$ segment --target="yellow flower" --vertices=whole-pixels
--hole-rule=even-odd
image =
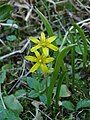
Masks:
[[[41,68],[42,71],[45,75],[48,71],[48,68],[46,64],[53,61],[55,59],[52,57],[47,57],[44,55],[42,54],[41,56],[40,53],[37,51],[35,51],[35,53],[36,57],[32,56],[25,56],[25,59],[32,62],[36,62],[32,68],[31,67],[30,72],[34,72],[39,68]]]
[[[50,55],[49,54],[49,48],[55,51],[59,50],[58,49],[57,47],[50,43],[53,42],[56,38],[56,36],[53,36],[46,39],[45,36],[45,35],[42,31],[41,33],[40,40],[36,39],[38,38],[33,37],[29,37],[30,40],[36,44],[36,46],[31,48],[31,52],[35,52],[37,49],[42,48],[43,54],[46,56]]]

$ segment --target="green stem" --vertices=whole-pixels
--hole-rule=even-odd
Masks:
[[[58,80],[56,92],[55,102],[56,110],[57,112],[59,105],[58,107],[58,103],[60,98],[60,91],[63,80],[65,76],[65,72],[64,74],[63,72],[61,76]]]

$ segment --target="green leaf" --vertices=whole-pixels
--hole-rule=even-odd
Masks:
[[[90,108],[90,100],[81,100],[77,103],[76,110],[77,110],[81,108],[86,108],[84,107]]]
[[[78,27],[80,26],[74,23],[73,25],[75,29],[77,29],[82,39],[83,43],[83,49],[84,47],[83,51],[82,55],[83,53],[83,62],[84,68],[86,66],[87,62],[88,51],[87,40],[86,36],[85,35],[83,30],[81,29],[83,28]],[[82,48],[82,47],[81,46],[81,48]]]
[[[63,107],[71,111],[74,111],[75,110],[75,106],[69,101],[63,101],[62,104]]]
[[[34,78],[30,77],[27,77],[27,83],[31,89],[33,89],[37,91],[39,91],[41,87],[41,86],[38,80]]]
[[[10,36],[6,36],[6,39],[9,41],[15,41],[17,39],[15,35],[8,35]]]
[[[60,97],[67,97],[71,96],[71,92],[68,90],[67,86],[63,84],[64,85],[61,85],[60,93]]]
[[[11,95],[4,97],[4,101],[8,109],[9,108],[11,110],[19,113],[23,111],[23,108],[19,101],[16,99],[14,95]]]
[[[65,68],[63,63],[65,62],[63,60],[67,52],[74,46],[76,45],[74,44],[72,44],[67,46],[63,48],[62,48],[58,54],[58,56],[57,56],[54,70],[53,75],[52,74],[50,85],[48,89],[47,98],[47,104],[50,105],[51,104],[51,100],[53,92],[54,86],[56,82],[58,75],[60,67],[63,69],[63,72]]]
[[[57,86],[56,89],[56,94],[55,99],[57,109],[58,107],[58,103],[60,99],[60,92],[63,80],[65,76],[65,74],[64,72],[58,80]]]
[[[77,46],[76,45],[75,50],[78,54],[82,55],[82,52],[79,46]],[[81,47],[83,51],[84,49],[83,45],[82,44]]]
[[[24,89],[20,89],[22,90],[19,90],[15,92],[15,96],[18,98],[20,98],[26,95],[26,91]]]
[[[2,103],[0,99],[0,120],[21,120],[21,118],[19,118],[19,114],[18,113],[14,113],[14,112],[8,109],[4,109]]]
[[[13,24],[14,22],[14,20],[10,19],[8,19],[7,22],[7,24]]]
[[[31,91],[28,95],[29,97],[34,98],[38,97],[39,96],[39,92],[35,91],[36,90],[31,90]]]
[[[44,103],[45,105],[47,102],[47,98],[45,94],[43,94],[39,96],[40,101]]]
[[[2,109],[4,110],[0,111],[0,120],[21,120],[21,118],[19,118],[19,115],[10,110],[5,109],[7,110]]]
[[[36,8],[36,11],[37,13],[40,17],[45,26],[49,36],[53,36],[54,34],[52,28],[50,24],[44,15]]]
[[[0,83],[1,85],[4,81],[6,77],[6,70],[2,69],[2,71],[0,73]]]
[[[1,6],[0,7],[0,22],[5,20],[9,18],[13,9],[11,5],[5,4]]]

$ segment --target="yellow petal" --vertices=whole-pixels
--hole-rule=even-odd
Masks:
[[[36,45],[36,46],[31,48],[31,52],[34,52],[41,47],[40,45]]]
[[[50,55],[49,54],[49,49],[47,47],[43,47],[42,50],[43,50],[43,54],[46,56]]]
[[[29,61],[36,62],[37,58],[33,56],[25,56],[25,59]]]
[[[37,44],[40,42],[37,38],[33,37],[29,37],[29,39],[33,42]]]
[[[47,44],[47,47],[55,51],[59,50],[58,49],[58,47],[57,47],[52,44]]]
[[[34,72],[39,68],[40,64],[41,63],[36,63],[30,70],[30,72]]]
[[[45,35],[42,31],[41,34],[40,40],[43,42],[45,42]]]
[[[35,54],[37,58],[41,55],[40,54],[38,51],[35,51]]]
[[[49,57],[45,59],[44,63],[48,63],[53,61],[55,59],[53,57]]]
[[[50,43],[54,41],[57,37],[55,36],[53,36],[47,39],[46,40]]]
[[[47,68],[46,64],[41,64],[41,66],[40,66],[43,73],[48,73],[48,66]]]

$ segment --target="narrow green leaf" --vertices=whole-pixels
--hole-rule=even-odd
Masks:
[[[87,43],[87,39],[85,35],[83,30],[81,29],[83,28],[78,27],[80,26],[74,23],[73,25],[75,29],[77,29],[82,39],[84,48],[82,55],[83,53],[83,63],[84,67],[85,67],[87,63],[87,58],[88,54],[87,50],[88,51]]]
[[[57,86],[56,91],[56,97],[55,95],[56,108],[58,108],[58,103],[60,96],[60,91],[63,80],[65,76],[65,72],[64,74],[62,74],[60,78],[59,77]]]
[[[47,96],[47,104],[50,105],[53,91],[53,89],[57,79],[60,67],[62,67],[62,62],[67,52],[74,46],[76,45],[74,44],[70,44],[72,45],[68,45],[67,47],[62,48],[62,49],[58,54],[55,65],[54,71],[52,76],[51,79],[50,85],[48,89]]]
[[[44,26],[45,26],[49,36],[53,36],[54,34],[52,28],[50,24],[44,15],[36,8],[36,11],[38,15],[39,15],[41,19],[44,24]]]
[[[6,77],[6,70],[2,69],[2,71],[0,73],[0,83],[1,85],[4,81]]]

